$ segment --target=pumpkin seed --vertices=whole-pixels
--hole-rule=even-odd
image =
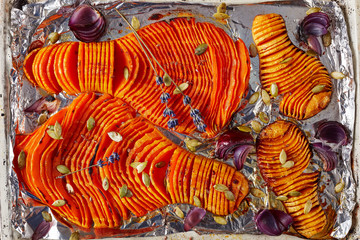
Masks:
[[[156,169],[157,168],[161,168],[165,166],[167,164],[163,161],[161,161],[155,164]]]
[[[105,177],[102,182],[102,186],[105,191],[108,191],[109,187],[109,182],[107,177]]]
[[[318,55],[314,50],[310,49],[311,50],[306,51],[306,54],[313,57],[313,56],[317,56]]]
[[[18,167],[20,170],[24,168],[26,165],[26,155],[24,151],[23,150],[19,153],[18,158]]]
[[[206,52],[207,48],[208,48],[208,44],[204,43],[202,43],[196,47],[195,52],[196,55],[200,55]]]
[[[345,185],[343,181],[341,181],[337,184],[336,184],[335,188],[335,192],[338,193],[342,192],[345,186]]]
[[[301,192],[295,191],[291,191],[287,194],[292,197],[296,197],[301,196]]]
[[[317,7],[313,7],[309,9],[306,11],[307,16],[308,14],[309,16],[309,14],[321,11],[321,8]]]
[[[145,186],[148,187],[150,186],[150,178],[148,174],[144,172],[142,175],[142,180]]]
[[[235,201],[235,197],[233,193],[231,191],[227,190],[226,192],[225,190],[225,197],[230,201]]]
[[[270,93],[275,99],[278,95],[278,87],[276,83],[272,83],[270,89]]]
[[[47,222],[52,222],[52,218],[51,213],[50,215],[47,211],[43,211],[41,212],[42,214],[43,219]]]
[[[331,36],[331,34],[329,30],[325,35],[322,36],[322,40],[324,47],[326,47],[330,46],[332,41]]]
[[[195,152],[200,145],[202,145],[202,143],[196,139],[185,138],[184,142],[185,142],[187,149],[192,152]]]
[[[304,209],[304,213],[305,215],[309,213],[311,211],[312,207],[312,202],[313,201],[309,200],[305,203]]]
[[[130,165],[131,167],[136,168],[143,162],[132,162]]]
[[[217,19],[218,20],[224,20],[230,18],[230,16],[228,14],[224,13],[216,12],[218,13],[213,14],[213,17]]]
[[[285,164],[287,160],[287,155],[284,149],[282,149],[279,155],[279,159],[281,164]]]
[[[315,86],[311,91],[314,93],[319,93],[323,91],[325,87],[325,85],[320,85],[322,84]]]
[[[55,135],[60,136],[61,136],[62,132],[62,128],[60,124],[59,124],[57,120],[54,126],[54,131]]]
[[[74,192],[74,190],[71,184],[67,183],[66,186],[67,192],[71,194],[75,193]]]
[[[122,198],[126,196],[127,194],[128,188],[126,184],[122,185],[122,186],[119,190],[120,194],[120,198]]]
[[[254,132],[259,133],[261,131],[262,127],[261,123],[255,120],[251,121],[251,126],[254,131]]]
[[[276,199],[277,200],[281,201],[285,201],[288,200],[288,197],[287,197],[283,195],[279,195],[281,196],[277,196]]]
[[[52,206],[56,207],[60,207],[65,205],[66,203],[66,201],[62,199],[61,199],[54,201],[52,205]]]
[[[229,190],[227,186],[222,184],[215,184],[214,187],[215,190],[220,192],[224,192]]]
[[[260,92],[256,92],[254,93],[253,93],[249,99],[249,102],[247,103],[252,104],[256,103],[257,99],[258,100],[260,94],[258,93]]]
[[[60,38],[61,36],[60,34],[56,32],[53,32],[48,35],[48,40],[49,40],[51,44],[55,44]]]
[[[215,222],[222,225],[226,225],[227,223],[227,221],[224,217],[220,216],[213,216]]]
[[[258,53],[257,49],[254,43],[251,43],[249,47],[250,57],[256,57]]]
[[[146,168],[148,162],[146,161],[142,162],[136,167],[136,168],[139,174],[140,173]]]
[[[56,140],[58,140],[62,139],[62,137],[58,135],[55,135],[57,134],[53,131],[55,130],[49,130],[51,129],[47,130],[47,134],[52,138]]]
[[[59,165],[55,168],[57,168],[57,171],[63,174],[67,174],[71,172],[70,171],[68,167],[64,165]]]
[[[259,115],[259,119],[264,123],[268,123],[269,122],[269,118],[267,114],[264,112],[260,112]]]
[[[281,165],[281,167],[286,168],[290,168],[294,166],[294,162],[292,161],[287,161],[287,162]]]
[[[125,197],[130,198],[133,196],[133,193],[128,189]]]
[[[173,94],[179,94],[184,91],[189,87],[189,85],[186,81],[185,83],[180,83],[182,84],[178,85],[173,92]]]
[[[220,13],[225,13],[226,11],[226,4],[225,3],[221,3],[217,8],[217,12]]]
[[[54,131],[54,126],[53,125],[49,125],[47,128],[52,131]]]
[[[170,86],[172,82],[170,76],[169,75],[165,73],[163,77],[163,81],[165,86],[168,87]]]
[[[334,72],[331,73],[331,77],[335,79],[342,79],[346,77],[343,73],[334,71]]]
[[[113,141],[118,142],[122,141],[123,138],[122,137],[118,132],[112,131],[113,132],[108,132],[108,135]]]
[[[95,119],[92,117],[90,117],[87,121],[87,127],[88,131],[91,131],[95,126]]]
[[[261,198],[266,197],[266,194],[264,192],[257,188],[251,188],[250,191],[251,194],[256,197]]]
[[[291,57],[287,58],[280,62],[280,64],[282,64],[290,62],[293,58],[294,57]]]
[[[270,97],[266,90],[262,89],[261,94],[263,102],[268,106],[270,105]]]
[[[125,80],[128,80],[129,76],[129,70],[125,65],[123,72]]]
[[[80,236],[79,232],[75,231],[77,232],[73,232],[70,237],[69,240],[80,240]]]
[[[182,210],[178,207],[175,207],[174,210],[174,212],[178,217],[183,218],[184,218],[184,214]]]
[[[201,203],[200,199],[196,196],[193,197],[194,203],[194,205],[198,207],[201,207]]]
[[[250,127],[242,125],[241,125],[237,127],[240,131],[245,132],[251,132],[252,130]]]
[[[46,112],[42,113],[41,113],[38,118],[37,121],[38,124],[41,125],[47,121],[48,117],[48,113]]]
[[[134,16],[133,15],[131,22],[132,27],[136,30],[136,31],[140,29],[140,22],[138,18]]]

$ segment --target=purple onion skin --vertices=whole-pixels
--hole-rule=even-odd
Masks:
[[[314,124],[315,132],[315,138],[319,139],[326,142],[331,143],[340,144],[344,146],[348,144],[350,140],[349,141],[348,131],[345,127],[345,126],[340,123],[336,121],[331,121],[323,120]]]
[[[233,153],[233,152],[238,146],[243,145],[250,145],[254,144],[254,142],[253,138],[250,133],[239,131],[241,130],[235,129],[233,129],[226,132],[221,135],[216,143],[215,150],[215,157],[227,160],[228,155]]]
[[[201,208],[195,207],[188,212],[188,213],[184,220],[184,230],[187,231],[191,230],[194,227],[204,218],[206,214],[206,210]]]
[[[317,37],[316,37],[312,35],[310,35],[307,39],[308,44],[310,48],[316,52],[317,54],[322,55],[322,50],[321,45]]]
[[[328,28],[330,25],[330,20],[327,14],[322,12],[315,12],[317,13],[312,13],[305,17],[301,24],[303,27],[308,24],[311,23],[318,23],[322,25],[326,28]]]
[[[272,236],[278,236],[288,229],[293,222],[293,220],[291,216],[284,212],[279,210],[273,210],[263,209],[265,210],[261,210],[256,214],[255,218],[255,222],[258,229],[263,233]]]
[[[247,156],[254,147],[253,145],[241,145],[235,149],[234,154],[234,164],[238,171],[242,169],[247,157]]]
[[[326,171],[331,171],[336,168],[336,167],[338,163],[338,159],[337,155],[329,146],[320,142],[318,143],[313,143],[312,146],[314,150],[323,162],[323,170]]]
[[[31,239],[34,240],[38,240],[46,236],[49,231],[51,227],[51,223],[50,222],[42,221],[35,230],[33,234]]]

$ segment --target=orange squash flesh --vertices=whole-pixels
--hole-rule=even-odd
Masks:
[[[307,173],[302,173],[309,163],[312,157],[309,143],[303,132],[293,123],[281,120],[279,120],[262,129],[258,137],[256,144],[258,165],[262,176],[277,196],[284,195],[290,197],[282,203],[286,210],[293,218],[294,222],[292,225],[298,233],[307,238],[312,238],[315,233],[321,232],[321,236],[316,236],[316,238],[324,238],[328,237],[329,232],[327,228],[328,222],[333,220],[327,216],[322,208],[318,194],[319,172]],[[296,164],[289,169],[282,167],[279,158],[280,153],[283,149],[287,155],[287,161],[292,161]],[[305,206],[308,201],[312,201],[312,207],[309,213],[305,214],[304,211]],[[292,191],[297,191],[302,194],[297,197],[292,197],[287,194]]]
[[[280,103],[280,111],[283,115],[300,120],[307,119],[315,115],[327,107],[330,101],[332,92],[332,83],[329,75],[325,68],[319,60],[313,57],[309,56],[301,50],[295,47],[291,42],[287,34],[285,23],[282,17],[277,14],[257,15],[253,21],[252,32],[254,41],[258,50],[260,63],[260,79],[264,89],[269,92],[271,84],[276,83],[279,89],[279,94],[283,94],[284,96]],[[318,93],[313,93],[312,90],[316,85],[324,85],[325,89]],[[289,59],[289,61],[282,62]]]

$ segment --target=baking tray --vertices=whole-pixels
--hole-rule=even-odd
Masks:
[[[9,139],[6,139],[10,124],[10,116],[8,104],[9,89],[7,80],[11,62],[9,44],[10,44],[9,35],[7,29],[9,25],[9,17],[11,1],[0,0],[0,4],[1,10],[0,14],[2,28],[6,31],[0,32],[0,36],[3,41],[0,41],[0,48],[2,52],[0,60],[2,62],[0,69],[2,80],[0,83],[0,113],[1,117],[0,124],[0,157],[2,160],[2,168],[0,168],[0,211],[1,209],[0,219],[1,223],[0,228],[0,235],[1,239],[18,239],[17,233],[12,230],[10,222],[11,214],[10,202],[7,171],[9,160],[9,154],[8,150]],[[360,12],[359,8],[360,2],[355,0],[349,1],[337,1],[339,5],[343,8],[344,14],[347,18],[351,46],[354,55],[353,57],[355,69],[355,77],[357,85],[360,81],[359,79],[358,48],[360,27],[359,22],[360,16]],[[353,165],[356,183],[359,179],[358,171],[360,168],[358,158],[360,155],[359,131],[360,127],[356,120],[353,154]],[[211,235],[199,236],[192,232],[167,236],[167,239],[176,239],[193,237],[197,239],[225,238],[229,239],[229,235]],[[359,221],[355,218],[353,230],[348,239],[360,239]],[[277,238],[265,236],[255,236],[260,239],[299,239],[286,235]],[[254,235],[231,235],[231,239],[253,239]],[[270,1],[225,1],[229,4],[269,2]],[[355,112],[360,114],[360,108],[358,107]],[[165,237],[156,237],[153,239],[162,239]],[[174,2],[172,1],[164,0],[160,2]],[[359,99],[356,99],[356,103],[360,103]],[[218,1],[205,1],[208,2],[220,2]],[[357,196],[357,202],[359,202],[359,196]],[[354,216],[358,216],[355,211]],[[188,1],[192,3],[197,1]],[[357,96],[359,90],[357,88]],[[359,186],[357,190],[359,194]],[[137,239],[135,238],[127,238],[130,239]],[[358,208],[356,211],[359,212]]]

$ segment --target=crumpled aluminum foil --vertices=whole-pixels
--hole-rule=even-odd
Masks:
[[[289,36],[295,45],[300,46],[297,34],[297,28],[309,7],[318,6],[329,15],[331,22],[332,43],[320,59],[330,72],[339,70],[348,76],[341,80],[333,80],[334,90],[330,106],[311,119],[298,122],[309,136],[310,142],[314,141],[313,123],[323,119],[336,120],[345,125],[353,137],[355,113],[355,86],[352,57],[345,20],[341,8],[334,2],[311,0],[298,0],[252,5],[236,5],[228,6],[228,13],[231,17],[225,26],[210,17],[217,10],[213,4],[165,3],[152,3],[120,2],[104,3],[104,1],[92,1],[105,15],[109,23],[108,32],[101,40],[120,38],[130,32],[113,8],[117,8],[129,18],[136,16],[143,26],[156,22],[155,17],[162,16],[161,20],[166,20],[179,16],[193,16],[199,21],[208,21],[224,29],[235,39],[241,37],[248,47],[253,42],[251,32],[252,20],[257,14],[278,13],[284,16]],[[43,93],[29,84],[24,75],[22,65],[28,47],[36,40],[45,41],[50,32],[62,33],[60,41],[69,41],[76,40],[68,29],[67,22],[76,1],[72,0],[50,0],[46,3],[26,5],[22,11],[14,8],[11,13],[11,26],[13,67],[10,73],[12,128],[10,138],[14,144],[16,127],[21,133],[29,133],[37,127],[37,114],[25,114],[23,110],[40,98]],[[351,162],[352,141],[348,145],[337,149],[341,160],[335,170],[321,173],[320,194],[322,201],[331,206],[338,213],[331,236],[338,239],[346,237],[352,224],[352,214],[355,204],[355,184],[352,173]],[[266,197],[258,198],[249,194],[247,199],[234,214],[227,216],[228,225],[220,225],[214,222],[212,215],[208,213],[203,221],[193,229],[199,233],[259,233],[252,218],[258,209],[271,206],[281,208],[281,204],[267,188],[260,176],[256,163],[256,156],[250,154],[241,172],[249,179],[250,184],[266,193]],[[15,229],[24,237],[30,237],[37,226],[42,220],[41,212],[47,208],[25,204],[24,199],[32,198],[30,193],[20,192],[17,178],[13,171],[9,169],[10,174],[13,209],[12,222]],[[121,229],[139,229],[150,226],[157,227],[153,231],[136,236],[159,236],[183,231],[182,220],[173,213],[174,204],[155,211],[142,218],[133,218],[125,222]],[[271,116],[271,123],[279,117],[286,119],[278,113],[278,105],[276,101],[268,108],[261,100],[253,105],[248,105],[235,116],[230,126],[248,123],[256,117],[259,112],[264,111]],[[47,239],[68,239],[72,231],[54,219]],[[260,89],[258,57],[250,59],[252,67],[248,99],[251,94]],[[184,136],[163,130],[166,136],[178,144],[182,144]],[[61,100],[61,107],[68,105],[74,97],[60,94],[55,97]],[[208,144],[196,153],[208,156],[215,144]],[[315,154],[310,169],[321,169],[322,163]],[[346,184],[342,193],[335,193],[334,186],[342,180]],[[177,205],[186,213],[190,208],[188,204]],[[60,17],[47,21],[49,17],[58,13]],[[87,237],[97,237],[92,233],[87,233]],[[233,159],[226,161],[232,165]],[[11,154],[13,145],[9,146]],[[126,235],[116,235],[121,237]]]

